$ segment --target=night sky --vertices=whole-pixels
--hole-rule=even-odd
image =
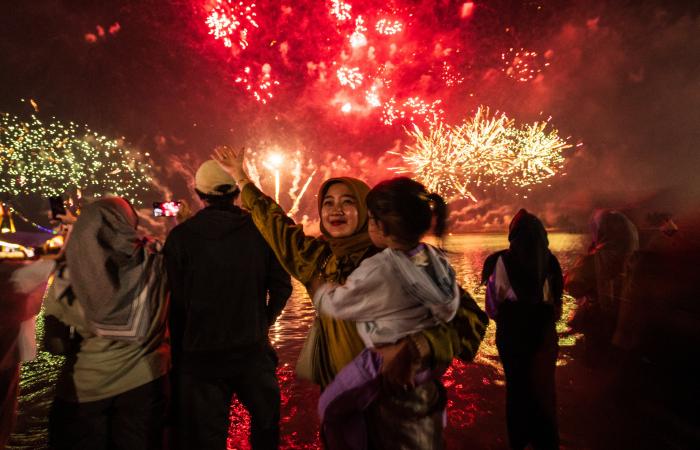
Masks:
[[[353,17],[363,14],[369,26],[368,44],[355,51],[346,44],[354,25],[334,20],[323,1],[259,2],[256,6],[258,28],[251,28],[246,49],[235,43],[230,49],[211,35],[205,22],[214,2],[209,0],[161,1],[36,0],[4,3],[0,7],[0,111],[26,117],[34,111],[25,99],[34,99],[39,106],[38,117],[86,123],[104,135],[124,138],[135,148],[152,153],[155,183],[151,198],[190,198],[191,174],[217,144],[244,145],[261,152],[270,147],[303,155],[306,176],[319,169],[308,191],[313,193],[324,176],[351,174],[375,182],[390,176],[388,150],[402,150],[409,142],[404,130],[406,120],[383,125],[380,109],[360,107],[359,93],[338,85],[335,73],[338,64],[356,65],[368,76],[382,64],[388,68],[382,95],[400,100],[415,96],[431,101],[439,99],[446,123],[458,123],[483,104],[525,123],[547,118],[574,147],[566,152],[566,172],[527,193],[499,190],[486,190],[476,203],[465,199],[452,204],[454,230],[501,226],[522,205],[538,213],[552,226],[582,223],[594,207],[642,208],[646,211],[663,210],[680,218],[697,216],[700,121],[700,2],[476,1],[466,10],[463,1],[351,1]],[[266,105],[257,101],[235,79],[246,66],[259,76],[267,63],[278,83]],[[502,55],[512,48],[538,52],[534,79],[522,82],[508,76]],[[378,36],[372,24],[384,16],[400,20],[405,28],[395,36]],[[14,199],[31,217],[41,217],[36,200]],[[462,82],[449,86],[444,80],[446,63]],[[313,196],[307,195],[301,209],[313,216]],[[355,105],[351,113],[340,110],[345,102]]]

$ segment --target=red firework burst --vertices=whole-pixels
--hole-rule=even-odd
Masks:
[[[466,67],[473,71],[473,59],[477,53],[470,40],[464,39],[466,31],[479,17],[475,12],[479,8],[472,2],[430,8],[422,3],[405,0],[382,2],[371,0],[325,0],[298,0],[282,6],[273,2],[256,4],[245,0],[207,0],[215,5],[207,10],[206,23],[212,36],[233,51],[227,62],[231,67],[234,82],[258,102],[265,104],[273,100],[278,89],[287,86],[286,94],[293,96],[295,91],[336,114],[357,118],[372,116],[385,125],[407,125],[411,123],[434,123],[444,116],[445,100],[454,95],[463,95],[468,85]],[[499,68],[509,77],[521,81],[531,80],[549,64],[546,54],[512,49],[502,53]],[[449,15],[455,20],[444,20]],[[478,80],[476,74],[469,79]]]
[[[215,39],[221,39],[226,47],[232,48],[235,40],[242,51],[249,46],[248,35],[252,28],[260,28],[256,20],[255,3],[247,3],[243,1],[221,0],[216,0],[216,4],[209,13],[207,17],[206,22],[209,28],[209,34],[213,35]]]

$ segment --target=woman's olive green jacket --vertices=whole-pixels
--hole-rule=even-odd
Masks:
[[[302,226],[294,223],[274,200],[264,194],[251,182],[242,189],[242,205],[250,211],[255,224],[278,258],[285,270],[304,285],[308,285],[315,273],[320,272],[326,280],[342,283],[364,258],[370,256],[375,251],[372,247],[338,258],[332,252],[329,242],[324,237],[312,237],[304,234]],[[461,306],[456,316],[450,323],[422,331],[432,347],[433,366],[448,367],[455,356],[468,362],[473,359],[483,338],[488,321],[486,314],[479,308],[469,294],[463,291]],[[318,372],[315,377],[323,387],[329,384],[340,370],[362,351],[364,345],[356,330],[355,323],[321,316],[321,325],[319,357],[315,367]]]

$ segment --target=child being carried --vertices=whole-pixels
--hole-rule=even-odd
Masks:
[[[435,218],[434,235],[443,237],[446,228],[447,206],[438,194],[429,194],[423,185],[408,178],[402,177],[381,182],[370,191],[367,197],[369,216],[368,230],[373,243],[383,251],[365,260],[350,275],[344,284],[323,284],[314,291],[313,300],[316,310],[321,314],[356,322],[358,332],[367,347],[353,361],[341,370],[319,399],[319,413],[322,424],[322,433],[327,447],[331,449],[342,448],[362,449],[367,447],[367,435],[362,413],[378,396],[381,384],[380,371],[382,359],[372,348],[396,342],[419,331],[450,321],[456,314],[460,300],[460,292],[453,269],[442,251],[419,240],[430,229]],[[418,386],[436,377],[428,367],[421,367],[413,381]]]

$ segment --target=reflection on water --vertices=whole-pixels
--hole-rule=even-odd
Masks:
[[[20,383],[20,396],[18,408],[18,421],[15,429],[17,433],[12,436],[8,448],[25,449],[31,449],[46,448],[48,420],[48,412],[52,399],[54,386],[57,380],[60,369],[63,363],[63,357],[55,356],[43,351],[39,351],[35,360],[22,365]],[[41,316],[36,320],[37,342],[41,342],[43,334],[43,320]]]
[[[502,436],[494,441],[494,436],[485,436],[483,442],[476,442],[473,430],[478,429],[492,430],[502,434],[503,419],[502,414],[504,377],[498,360],[495,342],[495,326],[491,323],[474,364],[466,364],[456,361],[443,378],[448,391],[448,424],[446,435],[449,448],[460,448],[467,437],[472,448],[495,448],[494,442],[502,442]],[[295,283],[294,292],[284,312],[271,331],[271,339],[279,354],[280,364],[278,371],[281,389],[282,406],[281,432],[283,449],[317,449],[319,445],[316,405],[318,398],[318,388],[309,382],[297,380],[294,373],[296,360],[313,315],[308,297],[301,284]],[[18,431],[13,437],[10,448],[23,449],[45,448],[48,408],[61,359],[41,352],[38,359],[23,366]],[[507,236],[498,234],[469,234],[449,237],[446,246],[461,283],[469,290],[483,308],[484,290],[479,284],[483,261],[492,252],[507,247]],[[580,235],[553,233],[549,235],[550,247],[560,260],[563,269],[568,267],[583,247]],[[249,418],[240,404],[235,400],[231,409],[231,424],[228,449],[249,449],[248,438]],[[574,335],[560,338],[561,346],[575,345]],[[571,297],[564,297],[564,318],[573,304]],[[562,357],[557,365],[563,365],[568,362]],[[559,331],[564,332],[565,324],[559,323]]]

